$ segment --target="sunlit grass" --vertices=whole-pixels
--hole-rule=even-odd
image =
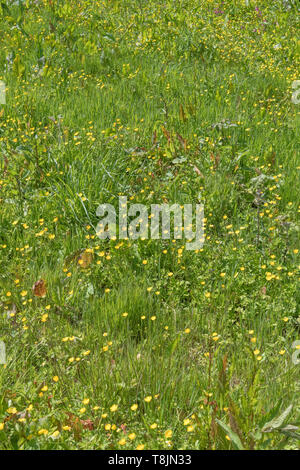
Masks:
[[[292,363],[293,342],[300,339],[299,174],[299,105],[292,102],[292,83],[299,78],[299,28],[296,2],[234,0],[223,3],[198,0],[156,2],[69,0],[62,2],[33,1],[7,2],[0,7],[0,80],[6,84],[6,104],[0,105],[0,337],[6,346],[7,364],[0,366],[0,449],[274,449],[299,447],[299,430],[282,431],[286,423],[299,425],[299,365]],[[206,241],[197,253],[186,250],[184,240],[99,240],[95,231],[98,221],[96,210],[100,203],[118,204],[119,195],[127,195],[129,203],[197,203],[200,196],[205,208]],[[276,429],[265,425],[290,406],[294,406]]]

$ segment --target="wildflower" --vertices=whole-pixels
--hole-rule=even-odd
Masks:
[[[165,435],[166,440],[167,439],[170,439],[171,438],[173,433],[172,434],[172,430],[167,430],[164,435]]]
[[[113,412],[117,411],[118,407],[118,405],[114,404],[110,407],[110,411]]]
[[[10,407],[6,410],[7,412],[7,413],[11,414],[15,414],[17,413],[17,409],[14,407]]]

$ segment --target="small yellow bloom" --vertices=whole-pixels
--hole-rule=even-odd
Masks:
[[[110,407],[110,411],[113,412],[117,411],[118,407],[119,406],[115,404]]]
[[[11,414],[15,414],[17,413],[17,409],[14,407],[10,407],[6,410],[7,412],[7,413]]]
[[[137,404],[133,404],[131,407],[132,412],[133,411],[137,410],[138,406]]]
[[[172,430],[167,430],[164,435],[165,435],[166,440],[167,439],[171,438],[173,433],[172,434]]]

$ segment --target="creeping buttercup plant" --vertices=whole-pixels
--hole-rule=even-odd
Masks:
[[[210,0],[153,1],[115,0],[1,1],[0,10],[0,339],[5,358],[0,365],[0,449],[299,449],[299,364],[295,359],[300,338],[299,155],[299,47],[298,2],[275,0],[218,2]],[[120,196],[126,196],[129,204],[144,204],[150,212],[151,204],[204,204],[205,239],[202,249],[187,251],[185,239],[121,239],[99,239],[96,232],[99,204],[117,205]]]

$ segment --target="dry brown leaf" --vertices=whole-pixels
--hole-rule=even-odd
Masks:
[[[34,285],[32,289],[33,291],[34,296],[43,298],[44,297],[45,297],[47,293],[47,288],[46,283],[43,279],[39,279]]]
[[[80,420],[81,424],[85,430],[86,429],[93,430],[94,428],[94,422],[92,420],[88,419],[84,420]]]
[[[200,171],[196,165],[193,165],[194,170],[197,174],[199,176],[202,178],[204,178],[204,176],[202,172]]]

